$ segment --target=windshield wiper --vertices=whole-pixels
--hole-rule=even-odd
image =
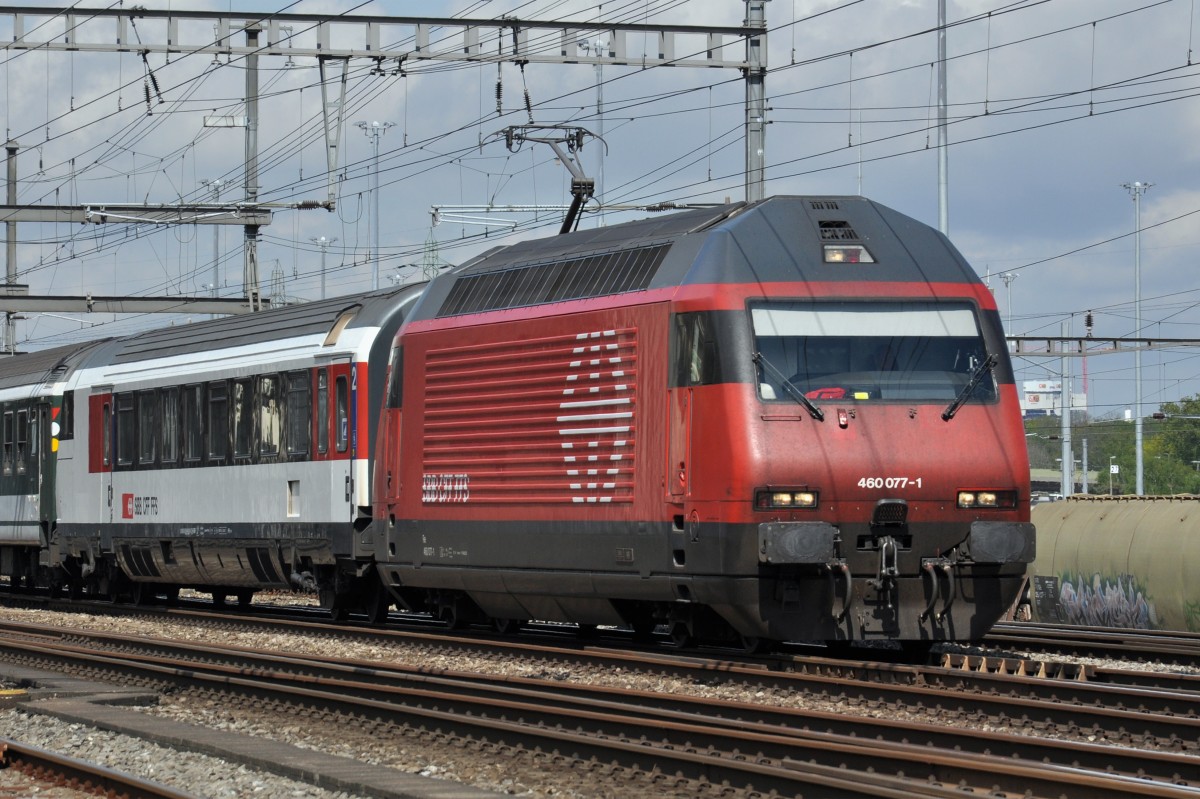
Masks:
[[[764,367],[781,385],[791,396],[809,412],[811,416],[819,421],[824,421],[824,412],[818,407],[793,384],[772,364],[759,352],[755,352],[752,359],[755,363]]]
[[[994,368],[998,361],[998,356],[991,352],[985,360],[978,365],[972,373],[969,380],[951,404],[942,412],[942,420],[947,421],[951,420],[964,403],[968,400],[984,377]]]

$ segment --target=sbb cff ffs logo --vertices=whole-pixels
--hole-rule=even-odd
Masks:
[[[158,506],[157,497],[149,496],[139,496],[126,492],[122,497],[122,518],[131,519],[140,516],[158,516]]]

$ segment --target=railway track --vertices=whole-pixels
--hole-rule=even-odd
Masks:
[[[780,680],[794,691],[820,691],[844,700],[851,708],[875,708],[876,719],[858,715],[854,710],[838,714],[572,684],[550,679],[494,677],[115,636],[6,626],[4,658],[142,684],[163,691],[193,691],[211,701],[253,701],[268,709],[378,727],[417,728],[460,740],[551,752],[590,763],[616,764],[644,775],[655,768],[697,783],[725,782],[746,790],[815,791],[822,795],[962,795],[999,790],[1032,796],[1199,796],[1198,721],[1185,715],[1082,705],[1064,692],[1078,681],[985,675],[1008,684],[1007,693],[1027,693],[1030,681],[1057,684],[1059,692],[1042,701],[1019,696],[990,696],[970,690],[962,671],[926,672],[923,678],[884,663],[877,669],[875,682],[729,665],[718,671],[710,663],[690,666],[723,679]],[[1150,751],[1040,737],[1041,733],[1091,730],[1103,739],[1191,751]],[[957,714],[991,715],[996,726],[1015,725],[1014,733],[979,732],[946,725]],[[885,706],[914,710],[925,719],[905,720]],[[930,673],[944,673],[942,685],[926,685]],[[1194,694],[1174,698],[1181,705],[1195,706]],[[1068,707],[1060,718],[1052,707]]]
[[[19,789],[32,794],[44,792],[47,788],[63,787],[85,795],[103,796],[112,799],[200,799],[196,794],[180,792],[156,782],[146,780],[92,763],[58,754],[0,737],[0,769],[13,769],[26,776],[29,783]],[[8,792],[0,789],[0,795]]]
[[[1134,660],[1150,658],[1178,665],[1200,668],[1200,633],[1112,628],[1094,628],[1026,622],[997,624],[984,640],[989,644],[1051,654]]]

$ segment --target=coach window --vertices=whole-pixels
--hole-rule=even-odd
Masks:
[[[40,404],[31,409],[29,421],[29,464],[30,472],[36,476],[39,472],[40,463],[39,458],[41,443],[40,436],[45,424],[48,407]]]
[[[105,402],[102,404],[101,423],[101,450],[103,466],[108,467],[111,465],[111,402]]]
[[[133,464],[134,458],[137,432],[134,407],[134,397],[132,393],[123,393],[116,396],[117,424],[116,423],[117,440],[116,462],[118,466],[129,466]]]
[[[193,384],[184,387],[182,396],[184,457],[187,462],[199,462],[203,455],[202,394],[202,386],[198,384]]]
[[[282,420],[280,386],[279,376],[263,376],[259,380],[259,423],[260,427],[259,448],[260,456],[278,456],[282,431]]]
[[[59,413],[57,418],[58,428],[57,438],[61,441],[73,440],[74,434],[74,391],[69,391],[64,393]]]
[[[160,389],[161,427],[161,463],[166,464],[177,463],[179,450],[179,388],[175,387]]]
[[[318,371],[317,390],[317,418],[316,422],[317,432],[317,451],[322,454],[327,453],[329,444],[329,409],[328,386],[328,370],[321,367]]]
[[[137,394],[138,410],[138,464],[143,465],[153,465],[155,461],[155,453],[158,429],[157,418],[157,394],[153,391],[142,391]]]
[[[16,446],[15,469],[17,474],[24,474],[26,470],[26,463],[28,452],[29,426],[27,410],[22,409],[16,412]]]
[[[308,455],[311,445],[311,389],[310,378],[307,372],[292,372],[287,375],[288,394],[287,401],[287,440],[288,454],[294,456]]]
[[[224,381],[208,383],[208,413],[207,417],[208,443],[208,461],[222,463],[226,461],[228,453],[229,423],[228,388]]]
[[[2,470],[4,475],[7,476],[13,474],[13,452],[14,430],[14,420],[12,411],[5,411],[3,419],[3,463]]]
[[[335,434],[337,452],[346,452],[348,445],[348,379],[344,376],[339,376],[336,380],[336,423]]]
[[[252,384],[249,379],[233,380],[232,387],[232,414],[234,459],[248,459],[252,453],[253,409]]]

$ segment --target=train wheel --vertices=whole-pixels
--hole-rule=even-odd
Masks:
[[[638,643],[650,643],[653,639],[653,634],[657,626],[654,620],[650,619],[644,619],[633,623],[631,626],[633,633],[633,640]]]
[[[133,584],[132,591],[132,599],[134,604],[140,606],[146,606],[153,605],[156,599],[155,586],[149,583],[138,582]]]
[[[215,592],[212,595],[212,603],[215,608],[222,609],[227,606],[227,597],[225,593]]]
[[[671,638],[674,644],[680,648],[689,648],[694,646],[696,642],[695,638],[688,624],[684,622],[676,622],[671,629]]]
[[[766,654],[772,651],[775,646],[775,642],[769,639],[763,638],[756,636],[748,636],[742,635],[740,639],[743,650],[746,654],[754,655],[757,654]]]
[[[239,608],[244,610],[249,609],[252,605],[254,591],[239,591],[236,596]]]
[[[377,579],[371,587],[366,604],[366,614],[369,621],[374,624],[381,624],[386,623],[391,603],[391,598],[388,592]]]
[[[452,603],[442,607],[439,613],[439,617],[448,630],[459,630],[465,628],[467,624],[465,619],[463,619],[456,606]]]
[[[493,619],[493,623],[497,632],[504,636],[516,635],[524,624],[524,620],[514,619]]]

